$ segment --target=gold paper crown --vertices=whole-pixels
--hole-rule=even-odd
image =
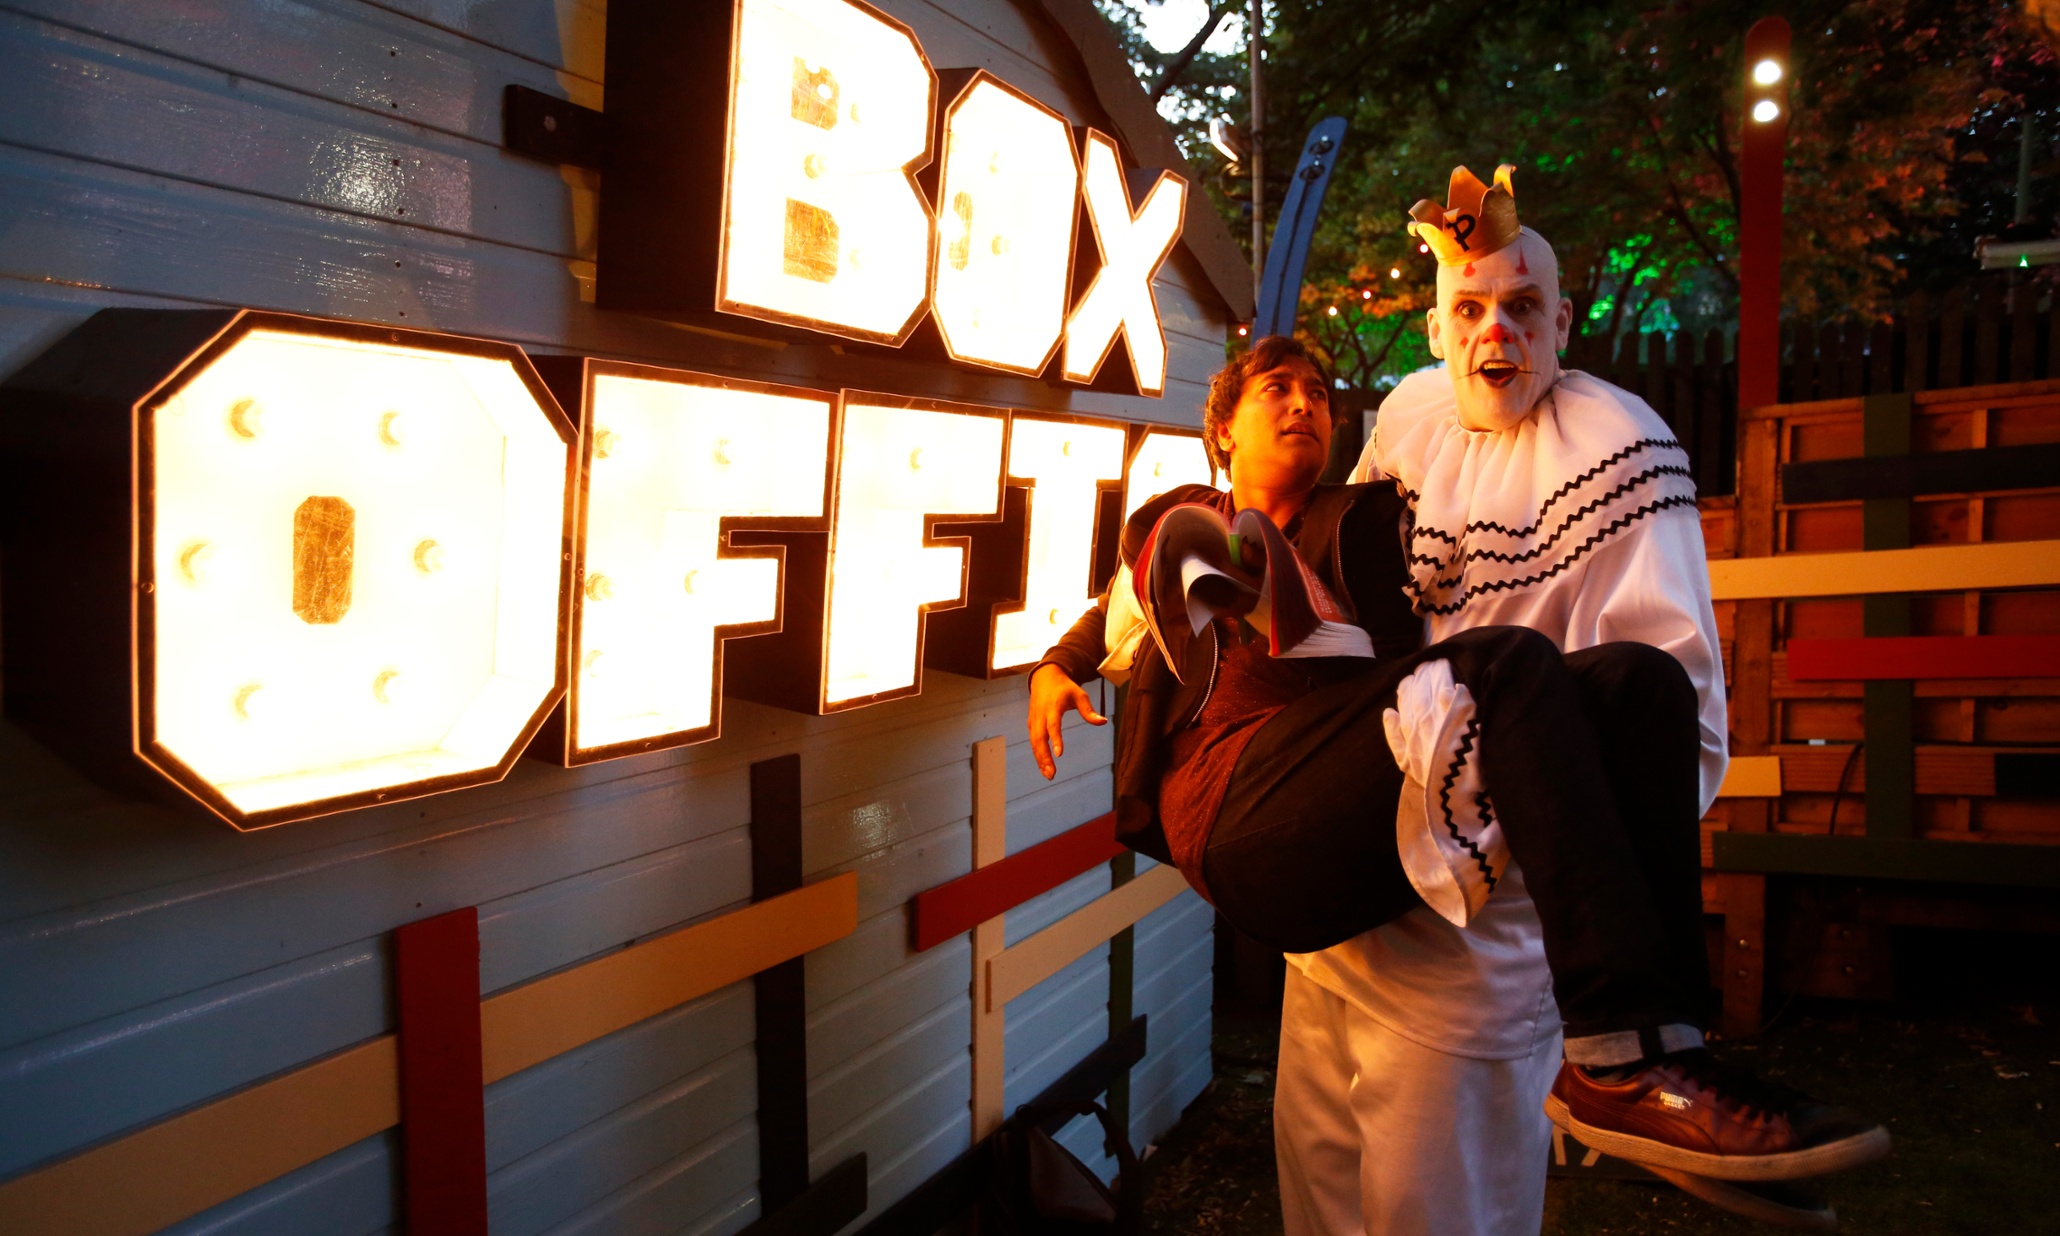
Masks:
[[[1502,164],[1496,170],[1492,189],[1464,166],[1453,169],[1448,194],[1448,204],[1445,208],[1426,198],[1411,207],[1409,230],[1427,244],[1442,266],[1467,264],[1516,242],[1520,232],[1511,181],[1514,165]]]

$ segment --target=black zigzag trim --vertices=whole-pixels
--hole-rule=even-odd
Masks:
[[[1551,494],[1542,504],[1532,524],[1522,529],[1511,529],[1495,521],[1468,522],[1463,532],[1494,531],[1515,538],[1532,536],[1543,523],[1552,506],[1576,489],[1598,476],[1608,468],[1646,450],[1668,448],[1681,449],[1677,441],[1669,438],[1639,440],[1605,458],[1584,472],[1569,480]]]
[[[1470,853],[1487,882],[1490,892],[1496,887],[1497,878],[1481,849],[1461,832],[1453,818],[1450,799],[1452,790],[1480,732],[1480,723],[1477,716],[1469,719],[1460,744],[1441,786],[1439,800],[1448,834]],[[1484,801],[1486,795],[1479,795],[1479,799]]]
[[[1431,565],[1441,571],[1456,565],[1463,570],[1466,564],[1477,561],[1492,561],[1512,565],[1536,559],[1556,545],[1577,522],[1609,503],[1650,482],[1669,475],[1690,478],[1688,469],[1669,465],[1662,465],[1630,477],[1616,487],[1569,514],[1547,538],[1529,551],[1513,554],[1489,550],[1467,550],[1455,563],[1409,554],[1410,562]],[[1436,580],[1431,587],[1444,588],[1460,582],[1460,575],[1447,579]]]
[[[1474,596],[1499,591],[1514,591],[1549,579],[1565,571],[1588,552],[1618,531],[1644,517],[1671,508],[1695,505],[1694,495],[1674,495],[1643,506],[1613,521],[1588,537],[1565,558],[1549,570],[1517,580],[1496,580],[1469,588],[1454,601],[1446,605],[1431,605],[1425,598],[1423,588],[1412,579],[1405,581],[1405,589],[1415,598],[1414,605],[1419,614],[1444,616],[1458,612]]]

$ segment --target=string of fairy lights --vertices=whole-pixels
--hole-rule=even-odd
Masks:
[[[1335,301],[1325,308],[1325,316],[1334,319],[1340,316],[1344,307],[1353,303],[1348,297],[1341,301]],[[1371,287],[1360,287],[1358,302],[1363,313],[1376,294]],[[1249,339],[1251,328],[1250,323],[1239,323],[1236,327],[1236,335],[1242,339]],[[1388,278],[1392,281],[1399,281],[1403,276],[1403,269],[1398,265],[1390,267]],[[1420,255],[1427,255],[1430,251],[1426,244],[1418,243],[1417,250]],[[1388,315],[1376,314],[1383,317]]]

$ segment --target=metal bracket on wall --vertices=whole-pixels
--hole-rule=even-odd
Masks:
[[[522,86],[510,84],[503,91],[503,147],[516,154],[550,163],[598,169],[603,163],[608,125],[602,112]]]

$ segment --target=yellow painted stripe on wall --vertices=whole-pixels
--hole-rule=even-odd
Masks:
[[[846,873],[519,987],[486,1000],[481,1008],[484,1081],[491,1083],[848,935],[856,928],[857,876]]]
[[[182,1220],[399,1123],[397,1040],[390,1034],[202,1106],[0,1186],[0,1231],[15,1236],[140,1236]]]
[[[987,963],[987,1008],[996,1010],[1177,896],[1188,886],[1176,868],[1162,864],[1105,895],[1017,945],[1008,948]]]
[[[389,1034],[163,1121],[0,1185],[0,1232],[10,1236],[146,1236],[400,1123],[397,1040]],[[503,992],[481,1003],[483,1082],[493,1082],[852,933],[857,921],[857,875],[846,873]]]
[[[1720,560],[1709,563],[1714,600],[1839,596],[1912,592],[1965,591],[2022,587],[2060,586],[2060,540],[1996,542],[1829,554],[1802,554]]]
[[[1754,757],[1732,757],[1718,793],[1717,798],[1767,798],[1780,797],[1782,793],[1781,761],[1779,756],[1758,756]]]

